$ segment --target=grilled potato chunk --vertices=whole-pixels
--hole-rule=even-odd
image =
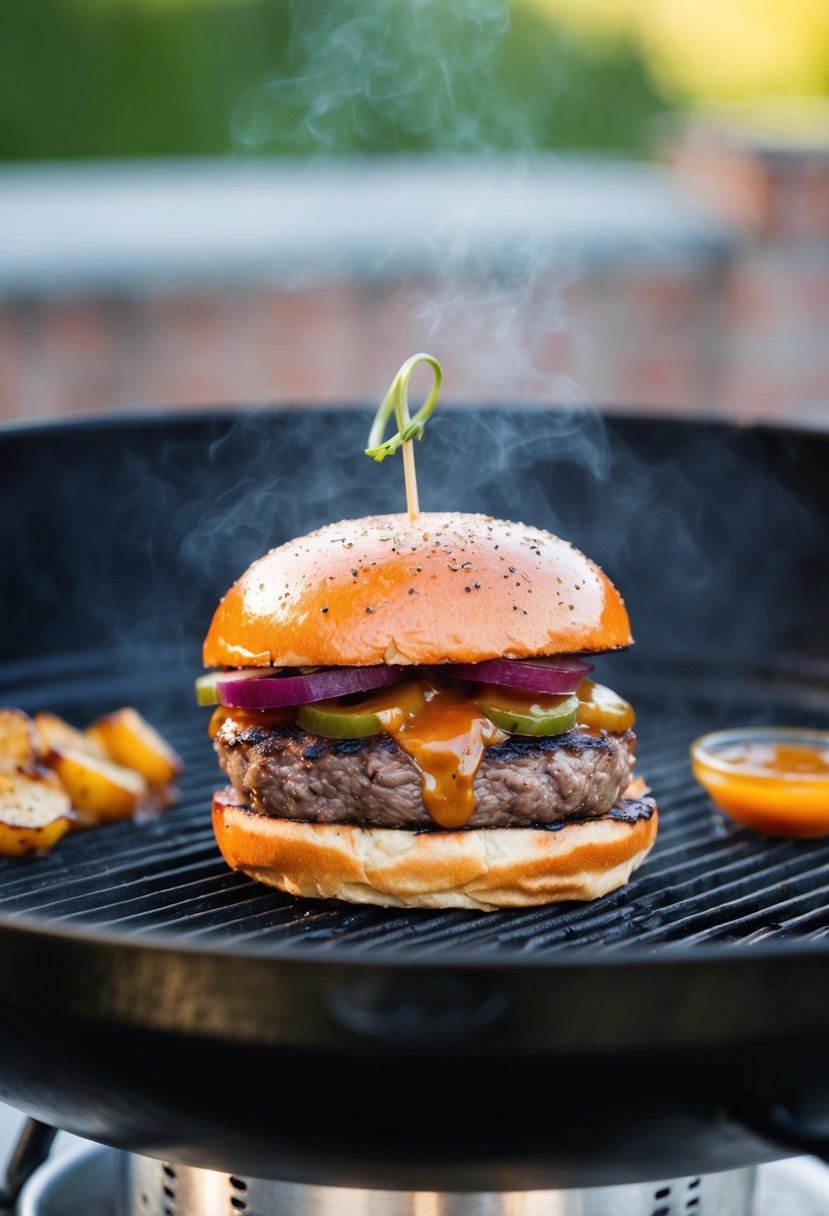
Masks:
[[[53,773],[39,771],[0,774],[0,855],[16,856],[48,850],[73,826],[74,818],[69,797]]]
[[[57,715],[49,712],[42,712],[35,715],[34,725],[41,753],[46,756],[53,751],[71,751],[80,753],[99,760],[107,760],[107,753],[99,742],[86,733],[76,729]]]
[[[147,783],[139,773],[77,750],[69,748],[54,748],[47,754],[47,762],[57,775],[70,798],[72,806],[77,813],[79,826],[89,826],[132,816],[149,795]]]
[[[33,723],[26,713],[16,708],[0,708],[0,773],[11,773],[32,768],[37,763],[37,740]]]
[[[102,747],[110,760],[116,764],[138,771],[152,786],[164,786],[173,781],[183,768],[183,762],[176,752],[150,724],[133,707],[124,707],[99,719],[88,728],[87,734],[97,744]]]

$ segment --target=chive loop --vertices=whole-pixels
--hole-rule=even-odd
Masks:
[[[433,412],[439,396],[444,371],[439,362],[429,354],[419,353],[406,360],[397,373],[385,397],[378,410],[372,425],[365,454],[379,462],[398,451],[404,443],[423,437],[425,424]],[[421,363],[427,363],[434,371],[434,383],[424,403],[413,417],[409,416],[408,393],[408,384],[414,369]],[[384,433],[393,412],[399,431],[388,440],[384,440]]]

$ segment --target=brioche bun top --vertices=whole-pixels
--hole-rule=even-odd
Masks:
[[[599,567],[566,541],[535,527],[465,513],[421,513],[413,523],[406,515],[374,516],[331,524],[274,549],[253,563],[220,601],[203,646],[204,665],[231,667],[426,664],[614,650],[631,644],[628,615],[621,596]]]

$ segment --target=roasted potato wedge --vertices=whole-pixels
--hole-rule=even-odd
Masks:
[[[12,774],[19,770],[31,769],[37,763],[37,738],[32,720],[24,711],[14,708],[0,708],[0,773]]]
[[[74,825],[74,818],[69,797],[54,774],[41,771],[0,775],[0,855],[16,856],[48,850]]]
[[[132,816],[149,797],[147,782],[139,773],[108,761],[70,748],[54,748],[47,754],[47,762],[57,775],[70,798],[72,806],[77,813],[79,826],[89,826]]]
[[[175,751],[138,711],[130,706],[115,711],[95,721],[88,729],[87,735],[101,746],[110,760],[116,764],[132,769],[139,773],[153,786],[164,786],[173,781],[183,768],[183,762]]]
[[[47,756],[52,751],[64,751],[68,750],[86,755],[92,758],[104,761],[108,759],[106,751],[98,741],[86,733],[76,729],[57,715],[49,712],[42,712],[35,715],[34,725],[42,756]]]

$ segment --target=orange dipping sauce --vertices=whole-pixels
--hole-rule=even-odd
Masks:
[[[694,775],[720,809],[737,821],[769,835],[806,838],[829,834],[829,732],[778,728],[747,728],[713,733],[696,740],[690,749]]]

